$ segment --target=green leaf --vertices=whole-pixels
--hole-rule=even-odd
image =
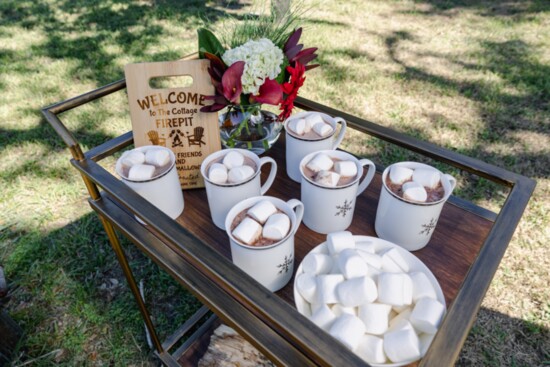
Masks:
[[[281,71],[277,77],[276,78],[277,83],[281,85],[288,80],[288,72],[287,74],[286,68],[289,64],[288,60],[285,57],[281,66]]]
[[[220,42],[213,33],[209,30],[205,28],[199,28],[197,32],[198,34],[198,40],[199,58],[204,58],[204,52],[208,52],[213,54],[221,58],[225,50]]]

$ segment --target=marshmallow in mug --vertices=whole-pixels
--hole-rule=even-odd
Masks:
[[[339,161],[334,163],[334,171],[340,175],[340,176],[347,177],[355,177],[357,174],[357,168],[356,164],[352,161]]]
[[[312,131],[321,138],[325,137],[329,135],[334,131],[331,125],[327,123],[322,119],[321,115],[313,113],[314,114],[310,114],[304,118],[298,118],[290,120],[288,124],[289,129],[298,136],[302,136]]]
[[[426,189],[435,189],[439,184],[440,186],[441,178],[439,172],[432,168],[421,168],[413,169],[406,167],[397,165],[397,166],[392,167],[388,175],[391,183],[397,185],[402,185],[403,198],[410,201],[417,202],[426,202],[428,198],[428,194]]]
[[[321,170],[316,174],[315,178],[315,182],[325,186],[333,187],[337,186],[339,179],[340,181],[340,176],[338,173],[330,171],[325,170]]]
[[[164,150],[152,149],[148,149],[145,153],[145,163],[153,165],[157,167],[161,167],[166,165],[170,163],[170,155],[168,151]]]
[[[137,164],[143,164],[145,161],[145,154],[140,151],[135,150],[131,150],[133,151],[128,152],[124,155],[123,156],[121,162],[125,167],[129,168]]]
[[[146,164],[136,164],[132,166],[131,166],[128,172],[128,179],[138,181],[142,181],[151,179],[154,175],[155,170],[155,166],[150,165]]]
[[[213,163],[208,170],[208,178],[213,182],[219,184],[224,184],[229,183],[234,184],[242,182],[253,176],[255,172],[254,168],[245,164],[245,159],[244,155],[236,151],[229,151],[224,157],[221,163]]]
[[[127,151],[121,158],[121,164],[128,170],[127,177],[129,180],[140,181],[144,181],[149,180],[154,177],[157,170],[157,168],[167,167],[170,163],[170,153],[163,149],[156,149],[153,147],[143,151],[137,150]]]
[[[290,219],[286,214],[278,212],[276,207],[270,201],[264,200],[259,202],[247,210],[245,218],[233,229],[232,233],[235,238],[247,245],[252,245],[262,237],[269,240],[278,241],[283,239],[290,232]]]
[[[334,163],[332,159],[328,155],[323,153],[318,153],[320,154],[315,155],[306,165],[307,168],[312,171],[316,173],[320,172],[321,171],[327,171],[331,169],[333,167]]]

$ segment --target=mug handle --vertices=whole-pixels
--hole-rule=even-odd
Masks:
[[[363,167],[367,166],[369,167],[367,173],[367,174],[363,180],[359,185],[357,193],[358,197],[368,186],[372,180],[376,171],[376,168],[373,162],[367,159],[362,159],[358,161]]]
[[[451,187],[451,189],[449,195],[450,195],[456,186],[457,182],[455,178],[449,174],[444,174],[444,177],[448,180]]]
[[[287,203],[290,207],[291,209],[295,210],[296,214],[296,221],[291,233],[296,233],[297,230],[302,220],[304,212],[304,206],[302,202],[296,199],[290,199]]]
[[[346,122],[343,118],[339,117],[334,117],[334,119],[336,123],[340,122],[341,126],[340,132],[334,142],[333,141],[332,149],[334,149],[338,148],[344,137],[347,126]]]
[[[269,163],[271,164],[271,170],[267,179],[265,183],[261,186],[260,195],[264,195],[269,189],[272,185],[276,176],[277,170],[277,165],[275,161],[270,157],[263,157],[261,158],[260,159],[260,169],[264,164]]]

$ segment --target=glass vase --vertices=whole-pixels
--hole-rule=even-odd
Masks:
[[[276,114],[261,109],[261,104],[251,104],[253,105],[233,106],[229,107],[227,111],[219,115],[220,133],[222,143],[225,148],[239,148],[249,150],[259,155],[269,150],[279,137],[283,124],[278,119]]]

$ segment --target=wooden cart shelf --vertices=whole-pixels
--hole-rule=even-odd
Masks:
[[[135,285],[132,274],[116,236],[115,230],[127,237],[142,251],[197,297],[201,302],[224,322],[234,328],[276,364],[294,366],[318,365],[331,366],[368,365],[296,311],[293,298],[293,281],[276,293],[270,292],[232,264],[227,234],[211,222],[205,189],[184,191],[185,209],[181,216],[174,221],[129,189],[97,162],[132,144],[132,136],[130,132],[83,153],[78,143],[58,118],[60,113],[125,88],[123,80],[44,109],[42,113],[68,145],[73,155],[72,164],[81,173],[90,194],[90,204],[100,217],[149,329],[156,339],[153,326]],[[296,104],[301,108],[343,117],[351,128],[438,160],[511,188],[505,203],[498,215],[456,197],[451,197],[443,209],[438,225],[428,246],[413,253],[427,265],[441,284],[448,307],[446,316],[426,356],[420,361],[420,365],[447,366],[454,363],[473,323],[484,296],[534,189],[536,182],[527,178],[413,138],[314,102],[299,98]],[[357,199],[354,220],[349,230],[356,235],[375,236],[374,221],[382,181],[378,172],[368,189]],[[267,154],[278,162],[277,180],[266,194],[286,200],[300,197],[300,186],[286,176],[284,136]],[[212,317],[193,337],[175,352],[170,352],[173,342],[163,344],[156,340],[156,351],[166,365],[173,365],[187,360],[187,365],[197,357],[197,346],[203,331],[210,330],[215,321]],[[295,268],[312,248],[324,241],[325,237],[301,225],[295,239]],[[171,341],[191,328],[181,327]],[[141,225],[133,215],[139,216],[147,225]]]

